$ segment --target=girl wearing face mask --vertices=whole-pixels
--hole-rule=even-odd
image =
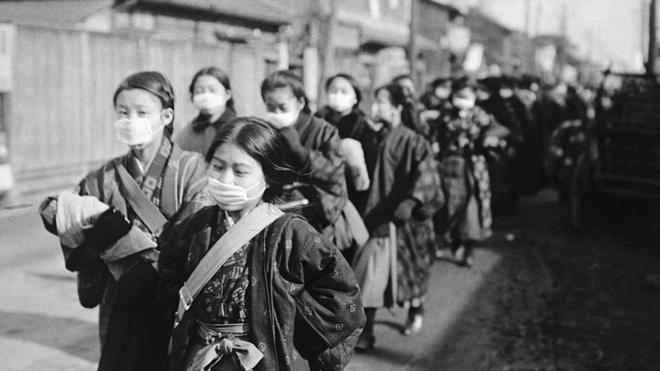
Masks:
[[[174,112],[174,96],[172,86],[161,73],[148,71],[133,74],[121,82],[114,95],[115,120],[114,127],[117,139],[129,147],[128,153],[110,161],[88,174],[79,184],[75,193],[63,192],[57,197],[48,197],[41,206],[41,215],[47,230],[59,237],[67,269],[77,272],[79,301],[85,308],[92,308],[100,304],[99,328],[101,341],[100,370],[161,370],[166,369],[168,328],[156,297],[158,248],[156,241],[165,223],[187,207],[206,184],[206,166],[203,158],[197,154],[183,151],[171,141]]]
[[[351,75],[340,73],[329,78],[326,82],[325,89],[327,100],[327,104],[318,111],[316,115],[337,127],[339,134],[341,138],[355,138],[366,125],[366,114],[359,107],[362,98],[360,90],[356,80]]]
[[[212,205],[204,207],[166,232],[159,264],[163,277],[160,287],[160,294],[167,312],[172,316],[180,303],[179,290],[205,255],[213,253],[214,244],[227,233],[240,233],[252,228],[256,234],[234,252],[206,281],[174,332],[172,343],[172,370],[199,370],[215,361],[220,363],[203,370],[285,370],[298,369],[305,358],[314,369],[341,369],[350,358],[355,340],[364,322],[359,288],[351,268],[333,244],[319,234],[302,218],[293,214],[284,214],[274,208],[286,185],[291,183],[298,171],[287,151],[286,139],[266,121],[252,117],[238,117],[221,128],[207,156],[210,180],[205,192]],[[273,218],[259,225],[260,219],[267,218],[261,211]],[[206,356],[206,362],[200,362]]]
[[[409,305],[408,319],[403,331],[407,336],[421,331],[423,318],[423,299],[426,293],[435,239],[430,216],[441,206],[440,184],[429,143],[423,137],[406,126],[403,121],[402,113],[408,103],[404,91],[399,85],[389,84],[376,90],[372,116],[378,125],[364,144],[376,149],[368,152],[366,160],[372,183],[360,206],[360,210],[370,235],[368,242],[357,252],[353,264],[363,295],[367,323],[358,343],[360,349],[369,350],[375,346],[374,325],[376,310],[383,307],[391,308],[397,305]]]
[[[491,199],[488,167],[485,156],[487,152],[500,146],[500,138],[506,135],[507,131],[496,123],[492,117],[476,105],[476,95],[474,86],[467,78],[454,82],[451,98],[453,109],[444,116],[445,125],[439,134],[440,150],[440,173],[447,202],[445,208],[436,217],[436,229],[449,240],[454,260],[463,266],[471,266],[474,260],[472,249],[476,243],[491,236],[492,219],[490,205]],[[441,251],[438,256],[443,256]]]
[[[307,102],[302,81],[298,76],[288,71],[277,71],[270,75],[261,84],[261,94],[267,110],[266,121],[276,128],[285,139],[287,152],[292,155],[293,163],[300,175],[288,188],[281,202],[301,206],[291,210],[300,213],[307,218],[308,222],[334,243],[342,250],[350,248],[359,237],[350,227],[351,223],[347,221],[346,210],[348,199],[344,161],[340,153],[341,140],[335,127],[322,119],[311,115]]]
[[[359,107],[361,99],[361,93],[356,81],[352,76],[345,74],[337,74],[326,81],[325,87],[328,103],[315,114],[338,128],[339,135],[342,139],[339,150],[348,165],[347,182],[350,201],[356,204],[361,194],[368,189],[370,182],[364,158],[364,150],[360,143],[360,138],[364,136],[369,126],[367,116]]]
[[[236,116],[230,81],[226,73],[220,68],[212,66],[199,70],[192,79],[189,89],[192,102],[199,112],[196,118],[178,132],[175,141],[182,149],[197,152],[205,155],[217,132],[221,126]]]

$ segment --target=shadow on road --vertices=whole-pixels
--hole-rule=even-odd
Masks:
[[[97,326],[93,323],[67,318],[60,318],[38,314],[0,311],[0,337],[30,342],[62,351],[75,357],[94,362],[98,362],[99,346]],[[81,336],[81,334],[89,334]]]

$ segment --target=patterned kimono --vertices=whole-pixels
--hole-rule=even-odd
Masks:
[[[481,241],[490,237],[492,233],[491,195],[489,173],[485,155],[489,150],[482,145],[487,135],[495,134],[501,128],[489,114],[477,107],[466,114],[461,114],[455,110],[448,112],[444,117],[445,125],[439,133],[440,151],[439,155],[440,165],[439,169],[446,201],[446,206],[439,218],[441,221],[438,227],[440,233],[448,232],[447,236],[453,244],[465,241]]]
[[[285,214],[261,232],[232,256],[208,282],[193,303],[188,313],[194,315],[194,321],[187,321],[191,331],[181,331],[192,335],[188,338],[174,343],[172,369],[181,369],[182,358],[195,349],[196,335],[194,331],[195,321],[213,325],[227,323],[249,323],[247,340],[256,346],[264,355],[254,370],[293,370],[306,365],[298,355],[310,361],[313,367],[324,370],[341,370],[350,360],[353,347],[365,320],[358,286],[352,270],[337,248],[301,218],[292,214]],[[177,307],[179,289],[203,257],[228,228],[225,214],[216,206],[207,206],[162,235],[162,251],[159,262],[162,278],[159,288],[159,296],[171,319]]]
[[[370,175],[372,180],[371,187],[359,206],[371,238],[365,247],[357,253],[353,265],[364,293],[363,298],[365,307],[390,307],[397,303],[403,303],[423,296],[426,292],[433,252],[435,248],[435,238],[430,217],[442,205],[442,194],[439,190],[439,181],[434,160],[428,143],[422,136],[401,124],[387,133],[385,128],[377,132],[371,131],[361,138]],[[397,207],[407,200],[414,200],[417,205],[410,220],[394,229],[392,222]],[[395,246],[392,246],[392,239],[396,239]]]
[[[300,178],[300,182],[292,187],[284,199],[288,202],[294,201],[304,198],[309,201],[309,205],[299,210],[309,223],[334,243],[342,250],[352,243],[347,237],[348,229],[342,214],[348,198],[344,169],[344,161],[338,153],[340,138],[335,127],[317,117],[301,112],[294,128],[298,133],[302,146],[310,150],[310,168],[309,174],[303,174]]]
[[[83,307],[92,308],[100,304],[99,329],[101,341],[101,357],[98,370],[162,370],[166,368],[167,353],[166,348],[170,328],[166,327],[164,316],[156,298],[156,286],[159,278],[155,265],[157,261],[158,251],[149,251],[134,254],[116,261],[102,260],[99,254],[100,247],[85,243],[74,249],[62,245],[66,268],[78,272],[78,296]],[[116,169],[119,164],[123,165],[165,217],[170,220],[178,214],[183,214],[187,206],[206,185],[206,166],[202,157],[196,153],[182,151],[165,135],[158,153],[145,173],[141,171],[136,158],[130,153],[110,161],[97,170],[90,172],[80,183],[77,190],[80,195],[96,196],[100,201],[116,208],[134,224],[129,233],[144,233],[154,242],[156,238],[136,215],[122,194],[123,188]],[[56,204],[53,198],[47,198],[42,205],[41,215],[47,229],[56,235],[57,231],[55,226]],[[122,275],[111,273],[111,267],[123,266]],[[113,246],[104,252],[112,252]]]

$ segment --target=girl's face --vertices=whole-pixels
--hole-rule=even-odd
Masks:
[[[242,150],[236,144],[229,142],[219,146],[214,155],[210,163],[208,173],[210,177],[223,183],[235,185],[248,190],[248,197],[253,196],[250,191],[255,193],[263,190],[266,182],[262,167],[259,162]],[[247,206],[248,208],[257,204],[261,199],[255,199],[252,204]]]
[[[333,79],[327,89],[328,101],[328,105],[337,112],[344,113],[351,110],[357,102],[357,97],[355,91],[349,81],[340,77],[338,77]]]
[[[140,149],[157,140],[160,140],[163,128],[173,121],[174,111],[170,108],[163,109],[162,105],[158,97],[144,89],[132,89],[122,90],[118,95],[115,104],[115,111],[117,120],[124,120],[147,119],[150,125],[152,134],[150,142],[131,147]]]
[[[406,78],[398,81],[398,85],[399,85],[403,88],[406,93],[408,97],[412,97],[416,95],[416,90],[415,85],[412,79]]]
[[[305,100],[302,98],[297,98],[290,87],[286,86],[287,87],[281,87],[265,93],[263,97],[267,112],[269,113],[267,121],[272,124],[275,128],[280,129],[293,125],[297,120],[305,104]]]
[[[382,88],[376,95],[376,99],[372,107],[372,116],[375,121],[383,123],[387,125],[394,126],[399,125],[401,118],[402,107],[393,106],[389,92]]]
[[[207,75],[202,75],[195,80],[193,92],[193,101],[195,105],[201,113],[212,115],[224,112],[227,102],[232,98],[231,91],[226,89],[215,77]]]
[[[303,98],[297,98],[294,94],[292,89],[288,86],[284,87],[281,87],[265,93],[264,100],[265,105],[268,112],[280,114],[283,113],[293,113],[298,114],[303,108],[305,102]]]

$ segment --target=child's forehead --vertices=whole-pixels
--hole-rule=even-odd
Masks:
[[[266,93],[266,98],[270,100],[277,101],[297,100],[292,88],[286,84],[285,86],[281,86],[277,87],[270,91]]]
[[[146,90],[138,88],[132,88],[123,90],[118,94],[116,104],[126,106],[160,106],[161,104],[159,98],[152,93]]]
[[[220,145],[216,150],[212,159],[220,162],[229,164],[240,165],[255,167],[259,165],[259,163],[255,158],[251,156],[240,147],[232,142],[228,142]]]

